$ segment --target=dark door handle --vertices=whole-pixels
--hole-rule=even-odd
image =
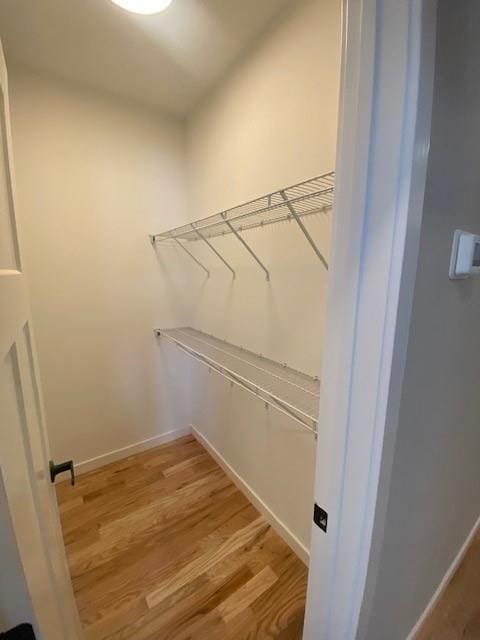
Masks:
[[[56,464],[52,461],[49,462],[50,474],[51,482],[54,483],[55,479],[58,474],[63,473],[69,471],[71,475],[71,485],[73,486],[75,483],[75,478],[74,465],[72,459],[58,464]]]

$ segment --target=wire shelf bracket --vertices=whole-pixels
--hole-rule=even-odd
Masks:
[[[303,428],[316,436],[317,430],[319,395],[319,380],[311,377],[255,353],[191,328],[185,327],[170,329],[155,329],[155,335],[164,339],[177,346],[181,351],[204,365],[230,382],[264,402],[267,407],[269,406],[293,420]]]
[[[243,232],[256,228],[263,228],[272,224],[294,220],[324,267],[328,270],[328,262],[316,244],[304,221],[305,217],[328,212],[332,209],[334,196],[334,172],[330,172],[298,184],[282,189],[219,213],[160,233],[150,235],[152,245],[173,240],[178,244],[208,273],[207,268],[186,248],[185,244],[194,241],[203,241],[231,272],[234,279],[236,274],[232,266],[211,243],[212,238],[233,234],[240,242],[264,272],[268,281],[271,273],[246,240]]]
[[[230,230],[250,254],[258,264],[262,268],[266,275],[266,280],[269,281],[270,279],[270,275],[268,270],[252,249],[236,229],[232,225],[229,221],[225,219],[225,223]],[[226,214],[223,212],[222,217],[226,218]]]
[[[197,235],[212,251],[225,265],[231,272],[234,280],[236,276],[235,271],[211,243],[202,233],[202,232],[197,229],[194,223],[190,225]]]
[[[190,258],[206,272],[208,279],[210,276],[210,271],[192,254],[178,239],[174,237],[173,239],[176,243],[184,252],[190,256]]]
[[[297,223],[307,240],[313,249],[315,253],[322,263],[328,271],[328,264],[324,257],[318,248],[316,244],[299,216],[296,211],[293,204],[289,201],[287,196],[284,190],[281,190],[280,193],[285,202],[285,204],[294,219]]]

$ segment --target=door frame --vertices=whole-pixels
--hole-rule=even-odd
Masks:
[[[365,638],[376,574],[376,562],[381,548],[411,315],[419,247],[430,138],[436,28],[436,0],[343,0],[341,83],[332,251],[327,312],[326,346],[323,365],[314,501],[329,514],[326,533],[313,524],[304,640],[349,640]]]

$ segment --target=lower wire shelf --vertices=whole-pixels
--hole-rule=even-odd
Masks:
[[[316,435],[317,431],[320,385],[319,380],[255,353],[189,327],[156,329],[154,334],[174,344],[185,353],[264,402],[297,422],[300,426]]]

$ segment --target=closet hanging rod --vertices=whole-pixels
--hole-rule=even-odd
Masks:
[[[188,327],[173,329],[156,329],[155,334],[168,340],[188,355],[243,389],[290,418],[307,430],[316,434],[319,397],[319,384],[318,380],[251,352]]]
[[[334,172],[330,172],[290,187],[281,189],[243,204],[196,221],[150,236],[152,243],[162,242],[173,239],[192,241],[199,239],[198,230],[204,238],[210,238],[222,236],[232,233],[238,237],[239,233],[246,230],[290,220],[295,220],[298,224],[303,217],[319,213],[323,213],[332,208],[334,195]],[[247,248],[268,276],[268,271],[257,257],[250,249],[248,244]],[[314,247],[314,242],[310,235],[309,243]]]
[[[254,353],[255,361],[247,359],[249,353],[251,356],[254,352],[246,351],[231,344],[223,341],[227,348],[217,346],[214,342],[219,340],[206,333],[204,338],[194,336],[191,332],[186,334],[185,329],[177,329],[176,332],[182,334],[186,337],[194,340],[204,345],[211,347],[221,354],[233,358],[241,363],[252,367],[260,372],[271,376],[279,380],[296,388],[302,392],[313,395],[319,400],[319,393],[285,378],[269,370],[265,366],[260,366],[257,361],[264,360],[263,356]],[[235,354],[232,349],[241,350],[243,358]],[[279,363],[269,360],[270,365],[278,366]],[[287,369],[287,365],[280,365],[285,369]],[[210,344],[205,338],[210,338]],[[204,333],[196,331],[197,334]]]
[[[177,341],[171,340],[180,350],[191,357],[198,362],[205,365],[211,370],[218,374],[233,384],[240,386],[247,392],[259,399],[260,397],[259,392],[254,388],[250,388],[246,382],[221,367],[217,367],[203,358],[197,353],[189,349]],[[262,398],[266,405],[271,406],[281,413],[297,422],[303,429],[314,433],[315,438],[317,434],[315,429],[307,424],[301,419],[296,416],[291,410],[283,408],[281,402],[276,400],[272,402],[272,399]]]

